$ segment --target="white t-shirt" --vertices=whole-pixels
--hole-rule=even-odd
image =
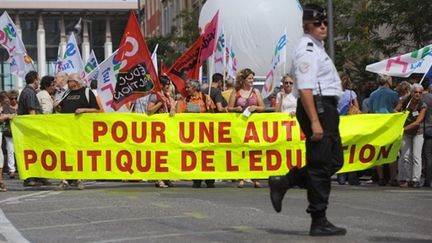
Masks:
[[[293,94],[292,92],[288,94],[282,93],[284,92],[279,92],[276,98],[277,106],[282,99],[281,108],[281,112],[288,113],[294,112],[296,111],[297,103],[297,99]]]

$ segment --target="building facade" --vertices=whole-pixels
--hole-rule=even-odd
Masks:
[[[35,68],[41,76],[49,74],[53,74],[59,51],[63,55],[69,35],[74,32],[79,47],[82,52],[82,56],[84,63],[93,49],[99,62],[103,61],[107,57],[117,48],[122,37],[128,18],[130,10],[138,10],[138,16],[141,20],[144,36],[148,37],[166,35],[171,32],[173,26],[181,31],[182,19],[176,18],[184,9],[199,11],[205,1],[201,0],[37,0],[1,0],[1,9],[7,11],[16,26],[28,53],[34,60]],[[0,48],[0,89],[5,90],[15,88],[22,89],[24,82],[10,73],[10,66],[8,62],[8,53],[4,48]]]
[[[139,7],[137,0],[103,0],[45,0],[41,1],[9,0],[2,0],[2,7],[9,15],[14,22],[22,39],[28,54],[33,58],[35,65],[35,69],[42,75],[53,74],[55,64],[60,46],[60,51],[63,55],[68,38],[71,33],[75,34],[78,44],[82,51],[82,57],[85,62],[93,49],[99,62],[109,55],[117,48],[123,34],[127,21],[130,10],[135,10]],[[1,89],[4,90],[15,88],[21,89],[23,86],[22,81],[10,73],[10,64],[7,63],[8,57],[8,53],[4,48],[0,48],[0,74]]]
[[[145,20],[144,24],[145,28],[145,37],[154,36],[165,36],[171,33],[173,29],[176,29],[180,35],[184,33],[181,32],[183,23],[181,18],[179,18],[180,14],[184,11],[192,12],[198,14],[206,0],[145,0],[145,11],[143,11],[145,14]]]

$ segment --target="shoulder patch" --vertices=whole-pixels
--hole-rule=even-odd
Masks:
[[[306,51],[313,52],[313,43],[312,42],[308,42],[307,44]]]
[[[299,69],[301,73],[307,73],[309,71],[310,65],[308,62],[303,62],[299,64]]]

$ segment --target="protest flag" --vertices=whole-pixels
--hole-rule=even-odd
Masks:
[[[384,75],[400,77],[407,77],[414,73],[425,73],[428,71],[428,67],[432,64],[432,52],[430,52],[432,45],[427,46],[415,51],[383,60],[379,62],[371,64],[366,66],[366,71],[367,71]]]
[[[419,84],[423,84],[421,83],[423,82],[425,78],[427,78],[429,82],[428,85],[432,85],[432,62],[429,66],[429,69],[428,70],[423,76],[419,83]],[[429,54],[432,54],[432,50],[430,50]]]
[[[216,47],[217,42],[217,38],[218,20],[219,12],[217,12],[210,22],[206,26],[203,32],[189,49],[181,56],[177,60],[169,69],[166,74],[172,81],[182,96],[186,97],[187,95],[185,88],[186,81],[191,79],[198,80],[200,75],[200,68],[203,63],[208,57],[212,55]]]
[[[276,68],[280,65],[286,62],[286,51],[287,39],[286,30],[285,32],[280,38],[278,41],[274,50],[273,56],[272,58],[270,71],[267,73],[265,81],[262,90],[262,98],[264,99],[268,97],[273,91],[278,84],[275,76]]]
[[[68,74],[75,73],[79,73],[81,74],[81,78],[85,78],[84,66],[78,46],[73,32],[72,32],[68,40],[63,58],[60,71],[64,72]]]
[[[217,11],[217,12],[209,23],[205,26],[204,31],[201,35],[202,40],[202,44],[200,52],[200,64],[202,65],[206,59],[213,54],[216,48],[217,40],[218,29],[218,25],[219,11]]]
[[[86,74],[90,73],[92,70],[98,66],[98,62],[94,52],[94,50],[92,50],[89,57],[84,66],[84,71],[85,69]]]
[[[227,72],[228,80],[230,79],[234,80],[236,79],[237,65],[236,57],[233,46],[232,42],[232,38],[230,38],[230,44],[227,48],[228,59],[227,62]]]
[[[179,57],[176,61],[169,69],[166,74],[172,81],[182,96],[186,98],[187,94],[185,89],[186,83],[185,85],[186,81],[192,79],[197,80],[199,77],[200,61],[199,63],[200,52],[202,43],[202,39],[200,36],[195,42],[183,55]]]
[[[226,44],[224,28],[222,27],[219,34],[215,52],[214,59],[214,72],[223,74],[225,73],[226,61]]]
[[[157,53],[158,45],[160,44],[156,44],[156,45],[151,56],[152,62],[155,69],[156,73],[158,73],[158,68],[157,57]]]
[[[114,101],[112,104],[115,110],[119,109],[122,105],[133,101],[149,92],[154,90],[158,91],[161,89],[158,76],[152,61],[150,53],[141,31],[137,18],[133,10],[131,11],[127,25],[124,34],[120,43],[119,57],[121,61],[121,68],[118,76],[118,80],[115,89]]]
[[[84,66],[85,75],[86,75],[84,79],[83,79],[87,86],[90,86],[90,82],[93,80],[97,80],[98,72],[99,71],[94,69],[97,69],[99,64],[95,55],[94,50],[92,50],[89,57]]]
[[[431,64],[429,69],[425,76],[429,79],[430,83],[432,80],[432,64]],[[430,84],[431,86],[431,83]]]
[[[10,69],[11,73],[23,79],[27,72],[31,70],[34,70],[33,61],[29,55],[27,55],[26,49],[24,45],[20,36],[18,35],[16,26],[6,11],[0,16],[0,42],[2,46],[6,49],[9,55]]]
[[[55,67],[54,74],[56,74],[61,71],[62,63],[63,57],[62,59],[61,50],[61,46],[60,44],[58,48],[57,59],[55,63]]]

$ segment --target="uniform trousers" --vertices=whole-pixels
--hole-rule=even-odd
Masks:
[[[331,185],[331,176],[339,170],[343,165],[343,150],[339,130],[339,114],[337,110],[337,98],[330,96],[323,96],[324,113],[319,115],[319,119],[324,132],[322,140],[318,141],[313,141],[309,138],[312,136],[311,123],[299,98],[298,101],[296,115],[301,128],[306,136],[306,165],[300,169],[292,169],[286,176],[291,187],[296,186],[307,189],[307,196],[309,205],[306,211],[311,214],[312,219],[317,219],[325,217],[325,212],[327,208]]]
[[[432,137],[425,137],[424,140],[423,146],[423,150],[425,165],[425,185],[430,185],[432,180]]]

